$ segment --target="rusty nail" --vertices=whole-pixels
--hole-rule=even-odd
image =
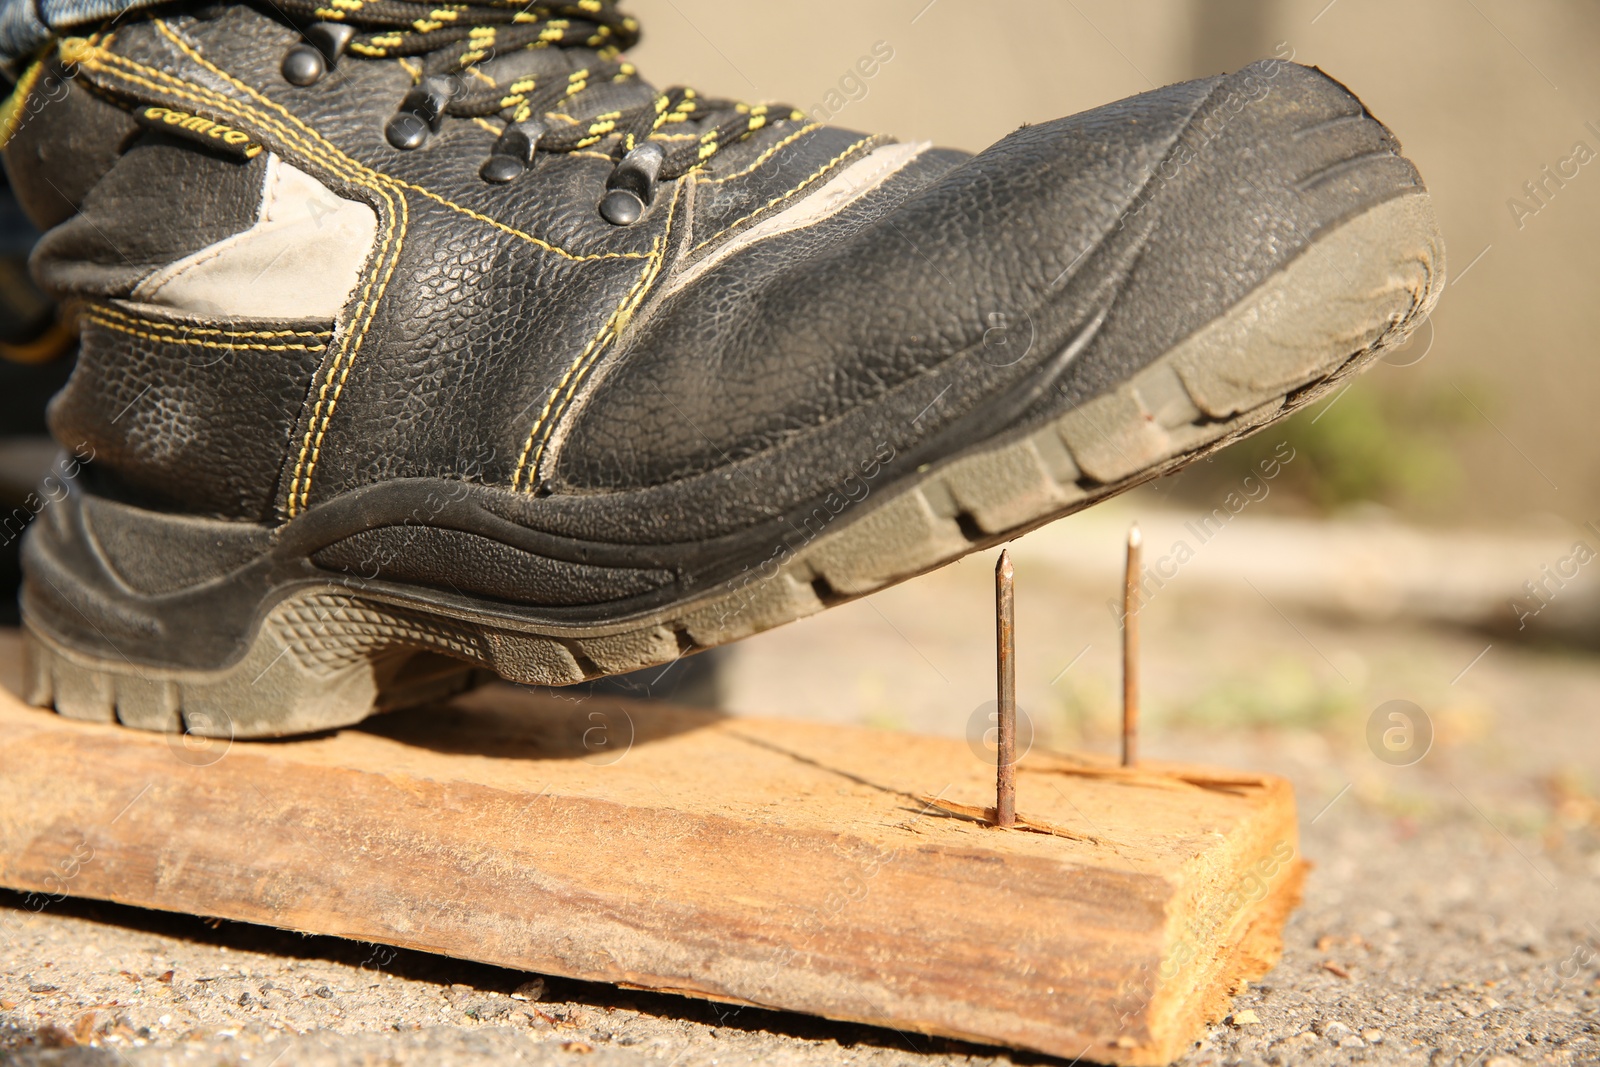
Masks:
[[[1142,537],[1136,522],[1130,529],[1128,537],[1123,604],[1123,705],[1122,766],[1136,765],[1138,757],[1139,689],[1139,629],[1141,553]]]
[[[1015,825],[1016,792],[1015,777],[1015,748],[1016,714],[1015,692],[1014,573],[1008,550],[1002,549],[996,569],[997,712],[998,725],[996,825],[1004,829]]]

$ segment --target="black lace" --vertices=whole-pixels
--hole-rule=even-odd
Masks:
[[[409,66],[416,83],[386,127],[388,141],[401,151],[420,147],[446,116],[469,118],[501,117],[508,123],[481,172],[486,182],[512,181],[531,165],[536,151],[571,152],[604,144],[617,161],[600,211],[618,225],[636,221],[652,201],[656,183],[673,180],[707,163],[723,148],[777,122],[803,120],[804,114],[790,107],[708,99],[683,86],[658,92],[652,102],[576,121],[559,110],[591,86],[635,81],[638,71],[620,55],[640,38],[637,21],[617,10],[615,0],[581,0],[571,3],[492,2],[431,4],[410,0],[276,0],[275,5],[303,23],[305,41],[284,56],[283,75],[294,84],[311,85],[343,56],[420,61]],[[518,51],[553,47],[593,50],[595,58],[580,69],[549,77],[524,77],[502,86],[474,76],[477,65]],[[669,127],[691,124],[696,136],[671,138]]]

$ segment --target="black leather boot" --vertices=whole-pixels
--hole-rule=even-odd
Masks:
[[[464,685],[482,667],[517,681],[556,685],[639,668],[769,628],[953,560],[1184,464],[1301,406],[1402,338],[1439,294],[1444,260],[1427,192],[1391,134],[1342,86],[1314,70],[1274,60],[1018,131],[977,156],[819,125],[785,107],[751,107],[648,86],[624,58],[638,28],[609,1],[437,7],[408,0],[296,1],[140,17],[60,47],[27,75],[6,114],[6,167],[44,236],[32,266],[51,293],[82,303],[82,358],[50,414],[60,444],[92,460],[33,526],[25,551],[31,699],[75,717],[251,737],[330,727]]]

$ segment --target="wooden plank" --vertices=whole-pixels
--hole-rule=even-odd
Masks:
[[[388,715],[339,733],[287,741],[201,744],[124,728],[73,722],[18,702],[15,636],[0,644],[0,884],[398,945],[517,968],[1119,1063],[1168,1063],[1225,1010],[1231,992],[1276,962],[1282,921],[1297,900],[1302,871],[1291,788],[1280,778],[1153,762],[1136,770],[1033,750],[1018,767],[1018,829],[1000,831],[980,821],[993,798],[993,771],[961,741],[828,725],[749,719],[608,699],[577,701],[494,686],[435,709]]]

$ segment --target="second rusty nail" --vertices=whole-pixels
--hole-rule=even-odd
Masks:
[[[1139,692],[1139,627],[1141,559],[1142,535],[1136,522],[1130,529],[1128,536],[1123,605],[1123,704],[1122,765],[1130,767],[1136,764],[1138,759]]]

